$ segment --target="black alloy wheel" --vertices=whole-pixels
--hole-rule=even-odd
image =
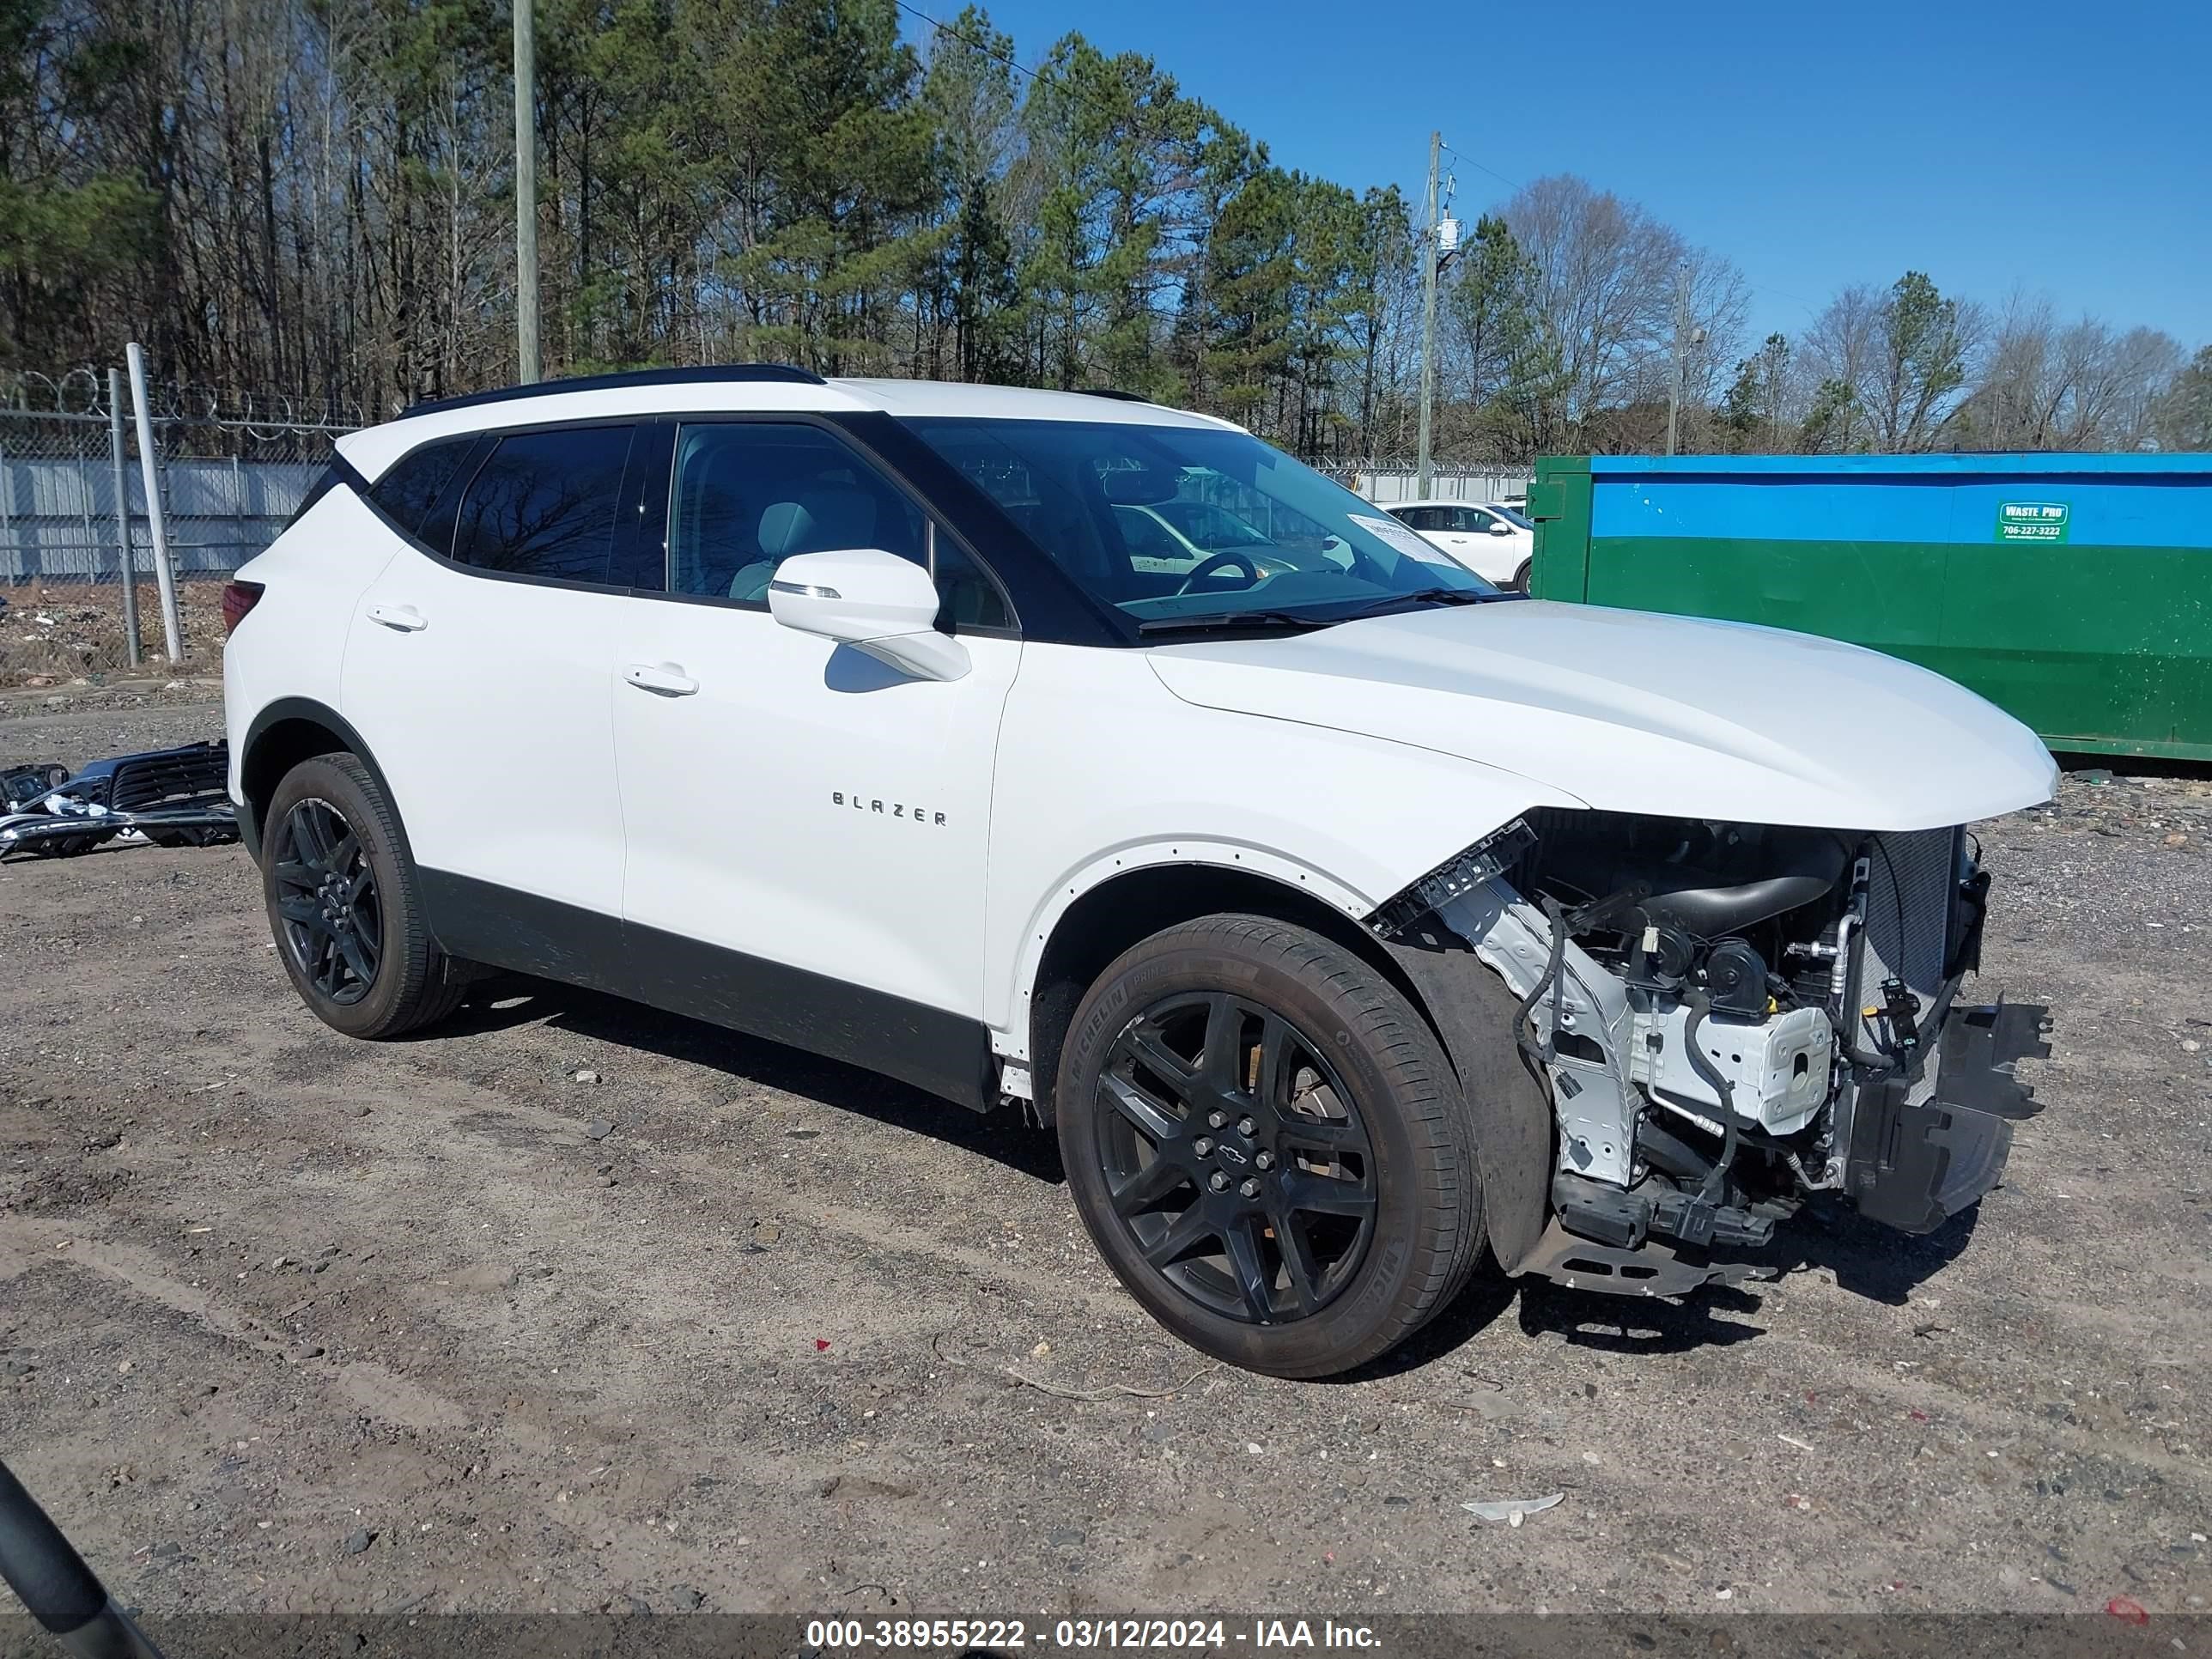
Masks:
[[[384,921],[375,872],[357,836],[338,809],[326,799],[310,796],[295,801],[279,821],[269,854],[283,942],[300,975],[321,995],[339,1007],[358,1003],[374,986],[383,956]]]
[[[1352,1283],[1372,1237],[1377,1203],[1375,1152],[1348,1088],[1315,1041],[1282,1013],[1221,991],[1167,996],[1146,1007],[1114,1040],[1098,1080],[1097,1152],[1114,1212],[1146,1261],[1175,1289],[1216,1315],[1264,1326],[1310,1317],[1328,1304]]]
[[[447,957],[432,931],[404,828],[381,781],[357,755],[335,750],[305,759],[286,773],[259,811],[264,900],[280,960],[303,1002],[320,1020],[348,1036],[372,1039],[392,1037],[442,1019],[459,1003],[471,974],[468,965]]]
[[[1255,915],[1220,913],[1170,927],[1130,946],[1097,975],[1076,1008],[1057,1059],[1052,1106],[1073,1205],[1108,1265],[1134,1298],[1170,1331],[1215,1358],[1266,1375],[1311,1377],[1342,1374],[1389,1350],[1449,1302],[1479,1263],[1484,1236],[1481,1188],[1467,1102],[1431,1029],[1375,963],[1305,927]]]

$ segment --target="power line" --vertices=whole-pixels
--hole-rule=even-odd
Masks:
[[[1094,100],[1063,79],[1048,76],[1022,64],[1011,54],[994,51],[989,45],[947,23],[940,21],[907,0],[893,0],[898,9],[926,24],[938,33],[1014,71],[1039,86],[1049,86],[1112,120],[1119,120],[1121,115]]]
[[[1512,179],[1458,151],[1448,143],[1443,145],[1444,150],[1456,160],[1517,191],[1525,187],[1520,181]]]
[[[1043,79],[1037,72],[1023,65],[1010,54],[1001,54],[993,51],[987,44],[967,34],[951,25],[939,21],[906,0],[894,0],[899,9],[927,24],[939,33],[949,37],[1035,81]]]
[[[1793,302],[1811,314],[1817,316],[1819,308],[1814,303],[1801,295],[1765,284],[1751,282],[1746,278],[1746,286],[1756,291],[1772,295]]]

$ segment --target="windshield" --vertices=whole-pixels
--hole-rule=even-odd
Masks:
[[[1487,510],[1503,518],[1522,529],[1532,531],[1535,528],[1533,521],[1514,508],[1501,503],[1493,502],[1486,504]]]
[[[1179,500],[1164,503],[1153,510],[1194,544],[1211,553],[1225,548],[1266,545],[1269,539],[1262,532],[1224,509],[1205,502]]]
[[[994,499],[1031,540],[1089,592],[1146,624],[1218,617],[1324,624],[1402,601],[1403,608],[1491,597],[1498,591],[1401,524],[1303,464],[1244,433],[1218,428],[1119,423],[931,417],[908,419],[907,426]]]

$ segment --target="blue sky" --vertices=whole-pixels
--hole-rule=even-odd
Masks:
[[[1639,202],[1692,240],[1731,257],[1753,285],[1752,327],[1795,334],[1837,287],[1924,268],[1945,291],[1997,303],[2016,286],[2050,295],[2063,317],[2090,310],[2116,325],[2161,326],[2192,349],[2212,342],[2212,6],[2197,0],[2106,0],[2092,7],[2041,0],[1856,0],[1846,5],[1712,3],[1480,7],[1444,0],[985,0],[1030,65],[1059,34],[1078,28],[1106,51],[1146,51],[1196,94],[1269,143],[1274,160],[1355,187],[1396,180],[1417,201],[1432,126],[1458,154],[1456,212],[1466,220],[1511,193],[1506,183],[1567,171]],[[951,18],[957,0],[915,0],[934,17]]]

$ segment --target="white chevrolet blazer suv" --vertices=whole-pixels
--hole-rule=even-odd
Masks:
[[[283,963],[308,1008],[341,1032],[383,1038],[441,1018],[490,969],[588,987],[882,1072],[969,1110],[1013,1105],[1056,1132],[1073,1203],[1114,1273],[1161,1322],[1206,1352],[1264,1373],[1321,1376],[1374,1359],[1443,1308],[1479,1267],[1659,1297],[1765,1271],[1776,1228],[1808,1204],[1847,1208],[1906,1233],[1931,1231],[1994,1186],[2029,1097],[2014,1062],[2043,1053],[2041,1009],[1958,999],[1977,962],[1989,883],[1966,824],[2048,799],[2054,764],[2027,729],[1945,678],[1864,649],[1758,628],[1533,601],[1492,588],[1398,521],[1230,423],[1111,395],[859,380],[750,365],[561,381],[429,405],[349,438],[307,507],[227,595],[230,781]],[[1127,507],[1213,506],[1265,538],[1191,561],[1133,549]]]

